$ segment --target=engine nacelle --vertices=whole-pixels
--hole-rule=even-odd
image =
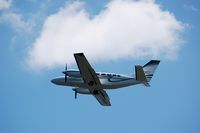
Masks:
[[[83,88],[76,88],[72,90],[76,92],[76,93],[83,94],[94,94],[90,92],[89,89]]]
[[[80,71],[74,70],[68,70],[63,72],[67,74],[67,76],[72,77],[81,77]]]

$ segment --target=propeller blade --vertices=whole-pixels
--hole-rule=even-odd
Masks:
[[[75,99],[77,99],[77,91],[75,89]]]
[[[66,63],[65,70],[63,73],[65,74],[65,82],[67,82],[67,65]]]
[[[67,72],[67,65],[66,63],[65,69]]]
[[[67,77],[65,73],[65,82],[67,82]]]

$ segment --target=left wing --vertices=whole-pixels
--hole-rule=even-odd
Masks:
[[[99,87],[97,88],[95,89],[101,89],[100,86],[101,88],[101,84],[98,77],[97,77],[96,73],[89,63],[85,57],[83,53],[77,53],[75,54],[74,55],[75,59],[77,63],[79,69],[83,79],[86,84],[88,84],[89,87]]]
[[[76,61],[81,74],[84,81],[88,86],[90,89],[89,88],[90,93],[94,95],[94,96],[98,101],[101,105],[106,106],[111,106],[109,98],[106,92],[107,91],[104,91],[97,75],[96,74],[96,73],[89,63],[85,57],[83,53],[78,53],[74,54],[74,56]],[[92,88],[94,89],[91,89]]]

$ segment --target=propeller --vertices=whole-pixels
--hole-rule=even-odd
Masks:
[[[77,91],[75,89],[75,99],[77,99]]]
[[[67,82],[67,65],[66,63],[65,69],[66,70],[61,73],[65,74],[65,82]]]
[[[75,87],[74,89],[72,89],[75,93],[75,99],[77,99],[77,91]]]

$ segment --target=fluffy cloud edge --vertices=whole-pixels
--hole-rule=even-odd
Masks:
[[[0,0],[0,10],[1,10],[9,9],[10,8],[12,4],[11,5],[12,1],[10,0]]]
[[[53,68],[62,65],[66,63],[70,64],[74,63],[73,53],[78,52],[84,52],[91,61],[105,61],[129,58],[134,59],[144,57],[156,58],[175,59],[177,56],[177,52],[180,48],[183,41],[181,34],[185,27],[183,23],[177,20],[173,14],[168,11],[162,10],[160,6],[152,0],[135,1],[129,0],[113,0],[108,3],[102,11],[94,16],[91,16],[89,12],[85,9],[83,2],[75,2],[61,9],[56,13],[49,16],[44,23],[41,33],[29,49],[26,61],[28,67],[34,69]]]

